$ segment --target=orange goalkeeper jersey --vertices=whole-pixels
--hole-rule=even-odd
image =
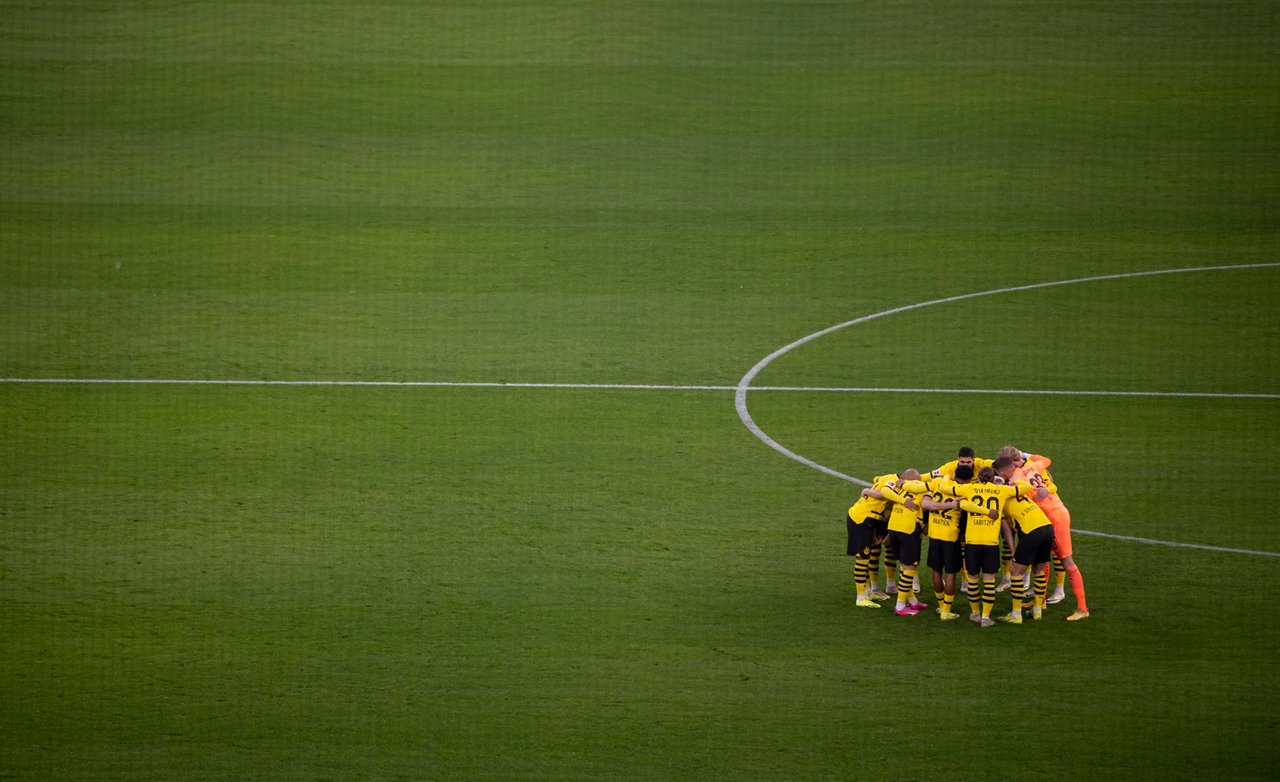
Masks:
[[[1048,515],[1052,516],[1054,512],[1065,511],[1066,507],[1057,494],[1052,478],[1048,470],[1051,460],[1046,457],[1038,455],[1031,455],[1022,467],[1015,469],[1012,476],[1014,481],[1025,481],[1031,484],[1037,490],[1044,488],[1049,491],[1048,496],[1042,500],[1035,500],[1037,505]]]

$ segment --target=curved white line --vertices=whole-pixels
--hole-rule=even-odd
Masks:
[[[1242,264],[1171,269],[1101,275],[1008,287],[951,296],[903,306],[877,312],[835,325],[801,338],[772,352],[754,365],[740,380],[735,391],[735,405],[739,418],[749,431],[773,450],[793,460],[824,473],[857,485],[870,486],[868,481],[842,473],[805,457],[783,446],[767,434],[752,418],[747,405],[747,393],[753,381],[760,372],[775,360],[796,348],[839,330],[883,317],[941,304],[994,295],[1089,282],[1183,273],[1280,267],[1280,262]],[[1125,538],[1131,540],[1210,550],[1224,550],[1218,547],[1156,541],[1138,538]],[[1239,553],[1247,553],[1266,556],[1280,556],[1273,552],[1245,550],[1233,550]],[[1077,529],[1082,534],[1105,535]]]

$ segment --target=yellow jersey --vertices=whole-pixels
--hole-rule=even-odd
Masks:
[[[909,492],[900,488],[897,493],[901,496],[902,501],[894,501],[890,513],[888,525],[888,530],[909,534],[913,533],[921,529],[923,524],[923,509],[920,504],[921,498],[921,492]],[[904,501],[909,498],[915,506],[914,510],[908,507]]]
[[[975,483],[959,484],[944,478],[937,478],[926,482],[928,491],[939,491],[944,495],[961,499],[961,506],[967,513],[964,539],[966,544],[981,545],[1000,545],[1001,519],[1004,515],[1006,503],[1013,499],[1031,495],[1034,491],[1028,482],[1011,485],[1004,485],[989,483]],[[904,490],[916,489],[910,481],[903,485]],[[996,510],[996,519],[990,516],[990,510]]]
[[[955,480],[956,467],[958,466],[958,460],[953,460],[941,466],[932,472],[931,476],[935,478],[945,478],[949,480]],[[974,457],[974,476],[984,467],[993,466],[994,460],[978,457]]]
[[[949,541],[953,542],[958,541],[964,510],[960,508],[952,510],[931,510],[927,512],[928,524],[927,523],[928,537],[932,540]],[[938,490],[934,490],[922,495],[942,503],[948,499]]]
[[[894,492],[891,484],[899,479],[898,474],[887,474],[874,477],[871,488],[884,494],[888,490],[889,496],[884,498],[861,496],[855,504],[848,509],[848,515],[854,522],[859,524],[869,521],[885,521],[889,512],[889,504],[894,501],[889,497],[901,496]]]
[[[1006,503],[1004,509],[1005,518],[1023,535],[1027,534],[1041,527],[1050,525],[1051,521],[1037,503],[1029,496],[1019,496]]]

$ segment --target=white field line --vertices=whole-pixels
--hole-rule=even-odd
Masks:
[[[742,422],[754,435],[772,449],[786,457],[826,474],[857,485],[870,486],[870,482],[838,471],[807,458],[783,446],[766,433],[753,419],[747,406],[747,392],[753,390],[752,381],[773,361],[792,350],[836,331],[880,318],[936,305],[995,295],[1074,284],[1172,274],[1280,267],[1280,262],[1182,268],[1102,275],[1007,287],[946,297],[893,308],[873,313],[820,330],[781,347],[763,358],[746,373],[740,381],[735,392],[735,407]],[[1228,551],[1263,556],[1280,556],[1274,552],[1237,549],[1118,536],[1084,530],[1072,530],[1081,534],[1109,537],[1138,542],[1215,551]]]
[[[1186,548],[1240,554],[1273,557],[1280,557],[1280,552],[1233,548],[1202,544],[1192,544],[1139,537],[1114,534],[1072,528],[1072,534],[1079,534],[1154,545],[1159,545],[1180,548]]]
[[[735,407],[742,422],[759,439],[775,451],[806,466],[854,484],[869,486],[870,482],[840,472],[787,449],[762,430],[750,415],[746,402],[747,392],[798,392],[1029,395],[1279,399],[1280,394],[1080,390],[902,388],[852,387],[751,386],[752,381],[769,364],[791,350],[841,329],[883,317],[939,304],[999,294],[1088,282],[1181,273],[1280,267],[1280,262],[1187,268],[1114,274],[1030,284],[952,296],[885,310],[832,326],[804,337],[771,353],[755,365],[735,386],[707,385],[548,383],[429,381],[279,380],[257,379],[160,379],[94,378],[0,378],[0,384],[155,385],[386,387],[574,389],[618,390],[718,391],[735,393]],[[1158,545],[1264,556],[1280,556],[1280,553],[1165,541],[1076,529],[1075,533]]]
[[[11,378],[0,378],[0,384],[141,385],[286,386],[476,388],[698,391],[736,392],[740,386],[718,385],[552,383],[520,382],[314,380],[139,378]],[[751,386],[751,392],[881,393],[918,394],[1035,395],[1168,397],[1258,399],[1280,399],[1280,394],[1249,393],[1131,391],[1029,389],[972,389],[950,388],[759,386]]]

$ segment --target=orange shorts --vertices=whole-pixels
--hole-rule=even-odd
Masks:
[[[1070,528],[1070,515],[1068,510],[1065,507],[1046,512],[1054,531],[1054,543],[1053,550],[1055,555],[1061,560],[1071,556],[1073,551]]]

